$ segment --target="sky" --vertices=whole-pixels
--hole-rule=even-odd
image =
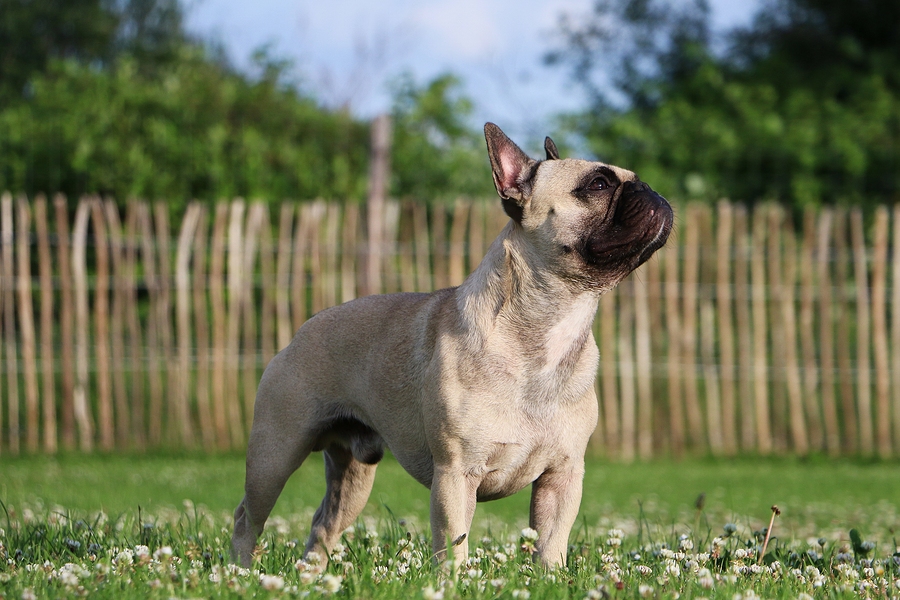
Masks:
[[[187,26],[191,31],[222,44],[235,65],[248,68],[253,51],[267,44],[273,56],[292,59],[306,85],[322,101],[331,106],[348,106],[355,115],[369,117],[390,109],[389,82],[402,73],[410,73],[420,85],[447,71],[459,75],[465,84],[464,93],[475,102],[475,121],[496,121],[508,134],[542,138],[554,115],[583,107],[585,99],[564,66],[548,67],[542,63],[544,55],[560,43],[556,30],[561,13],[577,17],[590,11],[591,0],[326,0],[187,0]],[[723,29],[749,22],[760,0],[710,0],[714,27]]]

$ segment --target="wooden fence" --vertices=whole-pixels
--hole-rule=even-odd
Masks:
[[[369,228],[358,206],[323,202],[282,204],[275,215],[262,203],[192,204],[176,225],[164,204],[130,203],[122,215],[113,202],[90,198],[71,204],[63,198],[14,199],[6,193],[0,200],[0,453],[166,448],[234,449],[245,445],[257,382],[266,363],[311,313],[367,293],[433,289],[461,283],[507,220],[497,202],[458,202],[448,207],[386,202],[379,245],[367,245]],[[677,209],[676,229],[666,248],[602,300],[595,327],[602,358],[597,382],[601,419],[594,438],[595,451],[627,460],[664,454],[811,453],[894,456],[900,454],[900,293],[900,262],[890,260],[900,243],[900,208],[881,207],[866,221],[859,210],[808,210],[797,223],[777,206],[746,207],[723,202],[716,206],[689,205]]]

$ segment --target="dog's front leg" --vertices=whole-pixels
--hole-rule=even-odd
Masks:
[[[566,559],[569,534],[576,518],[581,499],[584,471],[584,461],[572,459],[564,465],[544,472],[533,484],[530,517],[530,526],[537,531],[539,536],[536,545],[537,555],[542,564],[549,567],[562,566],[566,565]]]
[[[468,534],[475,510],[477,485],[460,467],[454,465],[446,466],[435,465],[431,488],[430,509],[434,556],[440,565],[446,561],[448,550],[452,553],[454,569],[464,563],[468,555]]]

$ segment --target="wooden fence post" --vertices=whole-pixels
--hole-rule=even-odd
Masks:
[[[176,386],[169,398],[175,409],[169,413],[174,414],[180,434],[180,441],[183,446],[189,448],[194,445],[192,421],[190,407],[191,385],[192,375],[191,371],[193,331],[191,325],[191,314],[190,271],[192,243],[195,239],[200,217],[200,206],[195,203],[190,203],[183,219],[176,247],[175,266],[175,337],[178,351],[177,360],[177,377],[173,378]]]
[[[17,233],[16,240],[18,264],[17,263],[19,318],[21,333],[22,376],[24,384],[26,417],[26,430],[25,447],[31,454],[39,449],[39,405],[37,377],[35,331],[32,301],[30,237],[31,227],[31,210],[26,199],[22,197],[17,200]]]
[[[89,200],[93,225],[96,262],[96,270],[94,300],[94,329],[95,333],[94,344],[96,361],[97,413],[101,450],[111,451],[115,443],[115,431],[110,377],[109,296],[110,283],[108,238],[103,208],[100,199],[95,197]]]
[[[820,292],[819,299],[819,329],[821,398],[826,450],[832,456],[839,455],[841,442],[835,395],[834,338],[833,304],[832,299],[833,289],[830,269],[831,255],[831,240],[834,227],[832,210],[825,208],[820,215],[817,227],[817,243],[816,256],[817,285]]]
[[[87,232],[90,215],[90,200],[83,199],[78,203],[73,231],[72,271],[74,286],[76,325],[76,350],[75,354],[76,374],[76,383],[74,391],[74,405],[75,419],[78,425],[80,449],[89,452],[93,449],[94,425],[89,402],[89,328],[90,324],[86,256]]]
[[[208,452],[216,448],[217,430],[210,393],[210,378],[212,355],[214,350],[210,348],[210,329],[208,313],[209,309],[208,299],[211,289],[207,267],[208,262],[209,244],[206,207],[200,206],[194,239],[192,272],[193,290],[192,292],[195,340],[197,350],[195,379],[197,412],[203,446]]]
[[[875,412],[877,450],[880,457],[887,458],[892,455],[890,401],[890,365],[886,308],[887,267],[889,224],[889,215],[886,207],[878,207],[875,212],[872,266],[872,327],[876,401]]]
[[[734,209],[731,203],[721,200],[717,206],[716,241],[716,315],[718,328],[721,391],[723,452],[727,455],[734,455],[738,450],[736,401],[737,395],[735,385],[737,381],[735,363],[733,325],[733,308],[736,292],[732,294],[732,280],[738,277],[734,266],[741,248],[737,246],[734,231]]]
[[[0,199],[0,248],[2,248],[2,262],[0,262],[0,282],[2,282],[2,297],[6,362],[7,402],[7,444],[12,454],[18,454],[20,450],[19,430],[20,426],[18,380],[18,363],[16,343],[16,327],[14,291],[16,286],[14,267],[14,255],[15,227],[13,219],[13,201],[10,193],[4,193]]]
[[[38,195],[34,204],[35,229],[37,240],[39,260],[40,314],[41,360],[42,366],[41,395],[43,422],[43,450],[51,454],[57,452],[57,428],[55,358],[53,338],[54,320],[53,314],[54,304],[53,275],[53,264],[49,239],[47,200],[45,196]]]
[[[384,221],[384,212],[388,189],[390,166],[390,151],[392,132],[391,118],[385,114],[377,116],[371,123],[371,147],[367,212],[368,242],[366,281],[366,294],[380,293],[382,286],[381,270],[383,246],[385,242]]]
[[[756,450],[761,454],[766,455],[772,453],[772,439],[770,426],[769,397],[769,362],[767,348],[767,292],[765,266],[763,249],[765,244],[767,224],[765,210],[758,206],[753,213],[752,228],[753,253],[751,257],[753,349],[754,359],[753,368],[755,420],[757,436],[756,441]]]

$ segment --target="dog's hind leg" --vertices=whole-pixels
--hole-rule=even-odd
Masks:
[[[245,495],[234,514],[234,531],[232,539],[232,560],[246,567],[250,566],[256,542],[263,529],[264,525],[288,479],[312,451],[312,440],[302,435],[285,435],[291,429],[264,427],[258,410],[248,445],[245,490]]]
[[[327,488],[325,496],[313,519],[311,531],[305,553],[316,552],[320,554],[322,559],[327,559],[331,550],[338,542],[343,531],[352,524],[364,508],[372,488],[377,464],[368,464],[357,459],[351,449],[339,444],[331,444],[324,452]]]

